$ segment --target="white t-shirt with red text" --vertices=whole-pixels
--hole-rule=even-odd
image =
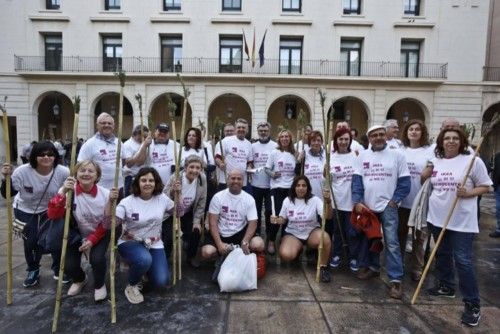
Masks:
[[[312,194],[322,199],[323,197],[322,191],[322,187],[324,182],[324,178],[323,173],[326,161],[325,152],[323,148],[320,153],[320,154],[316,156],[311,154],[311,149],[306,150],[304,160],[304,175],[308,177],[311,185],[311,190]]]
[[[232,170],[238,170],[242,172],[244,176],[243,185],[247,185],[247,175],[246,171],[248,163],[253,161],[252,150],[252,145],[246,138],[240,139],[235,135],[223,138],[222,141],[222,145],[224,160],[226,168],[226,172],[227,176]],[[219,172],[219,183],[226,183],[224,176],[224,172]],[[216,146],[215,151],[216,156],[221,154],[221,145],[219,142]]]
[[[458,184],[462,182],[467,167],[473,156],[460,154],[452,159],[445,159],[435,158],[431,160],[434,165],[431,181],[433,189],[429,201],[429,205],[427,221],[438,227],[443,227],[448,214],[456,195]],[[462,232],[479,233],[477,214],[477,196],[473,197],[459,199],[450,219],[447,229]],[[480,158],[474,158],[475,160],[470,173],[465,184],[465,188],[469,191],[478,186],[491,186],[492,182],[488,175],[486,167]]]
[[[362,177],[364,189],[364,204],[368,206],[373,212],[380,212],[384,211],[388,203],[392,198],[397,185],[398,178],[402,177],[409,176],[409,172],[405,157],[400,149],[391,149],[387,147],[380,151],[374,151],[370,149],[360,152],[355,169],[354,173]]]
[[[336,152],[331,155],[330,162],[330,169],[332,186],[338,210],[351,212],[353,207],[352,198],[352,193],[351,189],[352,181],[352,177],[358,156],[352,151],[344,154],[340,154]]]
[[[434,153],[429,149],[429,145],[424,147],[416,148],[412,148],[408,147],[402,148],[402,151],[405,156],[410,174],[411,180],[411,187],[410,192],[407,197],[404,198],[401,203],[401,207],[411,209],[415,198],[417,194],[421,187],[421,181],[420,177],[423,170],[426,166],[428,161],[434,158]]]
[[[321,199],[313,195],[306,203],[304,199],[295,198],[294,202],[291,201],[289,197],[285,198],[279,216],[287,219],[288,223],[285,231],[293,235],[301,240],[306,240],[314,229],[319,227],[318,216],[323,216],[323,203]]]
[[[218,224],[219,234],[223,237],[229,237],[241,231],[247,225],[249,221],[257,220],[257,212],[254,198],[243,190],[237,195],[231,193],[228,188],[215,194],[210,203],[209,209],[209,213],[218,215]]]
[[[281,176],[275,179],[271,178],[270,183],[271,189],[279,188],[283,188],[287,189],[291,187],[295,174],[296,159],[290,152],[274,149],[271,153],[266,163],[266,168],[268,168],[274,172],[280,172]]]
[[[260,170],[252,175],[252,179],[251,184],[252,186],[264,189],[270,189],[270,178],[265,171],[264,168],[270,155],[271,151],[277,147],[277,143],[271,140],[264,144],[258,141],[252,144],[253,162],[254,168]]]
[[[149,148],[149,155],[151,166],[155,168],[158,172],[161,178],[164,185],[166,185],[168,182],[172,173],[172,169],[171,166],[175,165],[174,156],[174,144],[177,148],[177,154],[180,154],[180,145],[172,140],[168,140],[168,144],[162,143],[158,143],[152,142]]]

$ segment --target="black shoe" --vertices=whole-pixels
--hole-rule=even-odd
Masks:
[[[329,283],[331,280],[331,276],[329,271],[328,266],[325,265],[320,267],[320,278],[321,282],[325,283]]]
[[[495,232],[491,232],[489,235],[489,237],[494,238],[500,238],[500,232],[498,231],[493,231]]]
[[[462,315],[461,322],[467,325],[472,327],[477,326],[481,317],[480,309],[479,305],[466,302],[465,304],[464,311]]]
[[[38,284],[39,282],[39,269],[31,271],[29,271],[27,276],[23,283],[23,285],[25,288],[34,286]]]
[[[440,283],[436,286],[427,290],[430,295],[435,296],[441,296],[449,298],[455,298],[455,290],[446,286],[445,285]]]

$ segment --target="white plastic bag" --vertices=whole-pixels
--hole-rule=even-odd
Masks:
[[[236,247],[233,251],[231,251],[222,264],[218,277],[218,281],[221,292],[237,292],[257,289],[257,264],[256,255],[252,253],[246,256],[240,247]]]

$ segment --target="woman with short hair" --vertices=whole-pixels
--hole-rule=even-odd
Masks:
[[[14,214],[16,219],[26,224],[22,232],[23,236],[24,250],[28,274],[23,283],[25,288],[39,284],[39,276],[40,262],[43,252],[38,243],[38,228],[47,218],[46,213],[49,200],[56,194],[69,175],[69,169],[59,164],[60,158],[59,154],[53,143],[48,140],[34,144],[29,157],[29,162],[15,169],[12,173],[12,165],[4,164],[1,172],[3,176],[1,188],[2,197],[6,197],[6,189],[5,178],[8,174],[12,174],[11,178],[12,195],[15,195],[13,202]],[[51,253],[53,262],[51,267],[54,273],[54,279],[58,279],[60,260],[60,250]],[[70,281],[63,279],[64,284]]]

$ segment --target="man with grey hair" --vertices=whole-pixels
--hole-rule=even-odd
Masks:
[[[96,123],[97,131],[95,135],[87,140],[82,146],[78,155],[77,161],[90,160],[96,162],[100,167],[102,171],[101,180],[97,183],[101,186],[107,189],[112,189],[114,182],[117,150],[119,137],[118,139],[114,134],[114,127],[115,125],[113,117],[107,113],[103,112],[97,118]],[[123,178],[120,170],[118,182],[118,188],[123,188]]]
[[[257,125],[258,140],[252,144],[253,164],[254,164],[255,172],[252,177],[251,183],[252,187],[252,192],[255,200],[258,216],[258,222],[256,232],[256,236],[261,234],[261,214],[263,203],[265,210],[265,215],[266,231],[270,223],[271,208],[270,185],[270,178],[265,171],[264,168],[272,150],[277,147],[277,143],[270,139],[271,124],[268,122],[262,122]]]
[[[398,121],[395,119],[388,119],[384,121],[383,126],[385,127],[386,131],[386,141],[388,148],[393,149],[398,149],[402,147],[403,146],[401,141],[397,138],[399,134],[399,130]]]

